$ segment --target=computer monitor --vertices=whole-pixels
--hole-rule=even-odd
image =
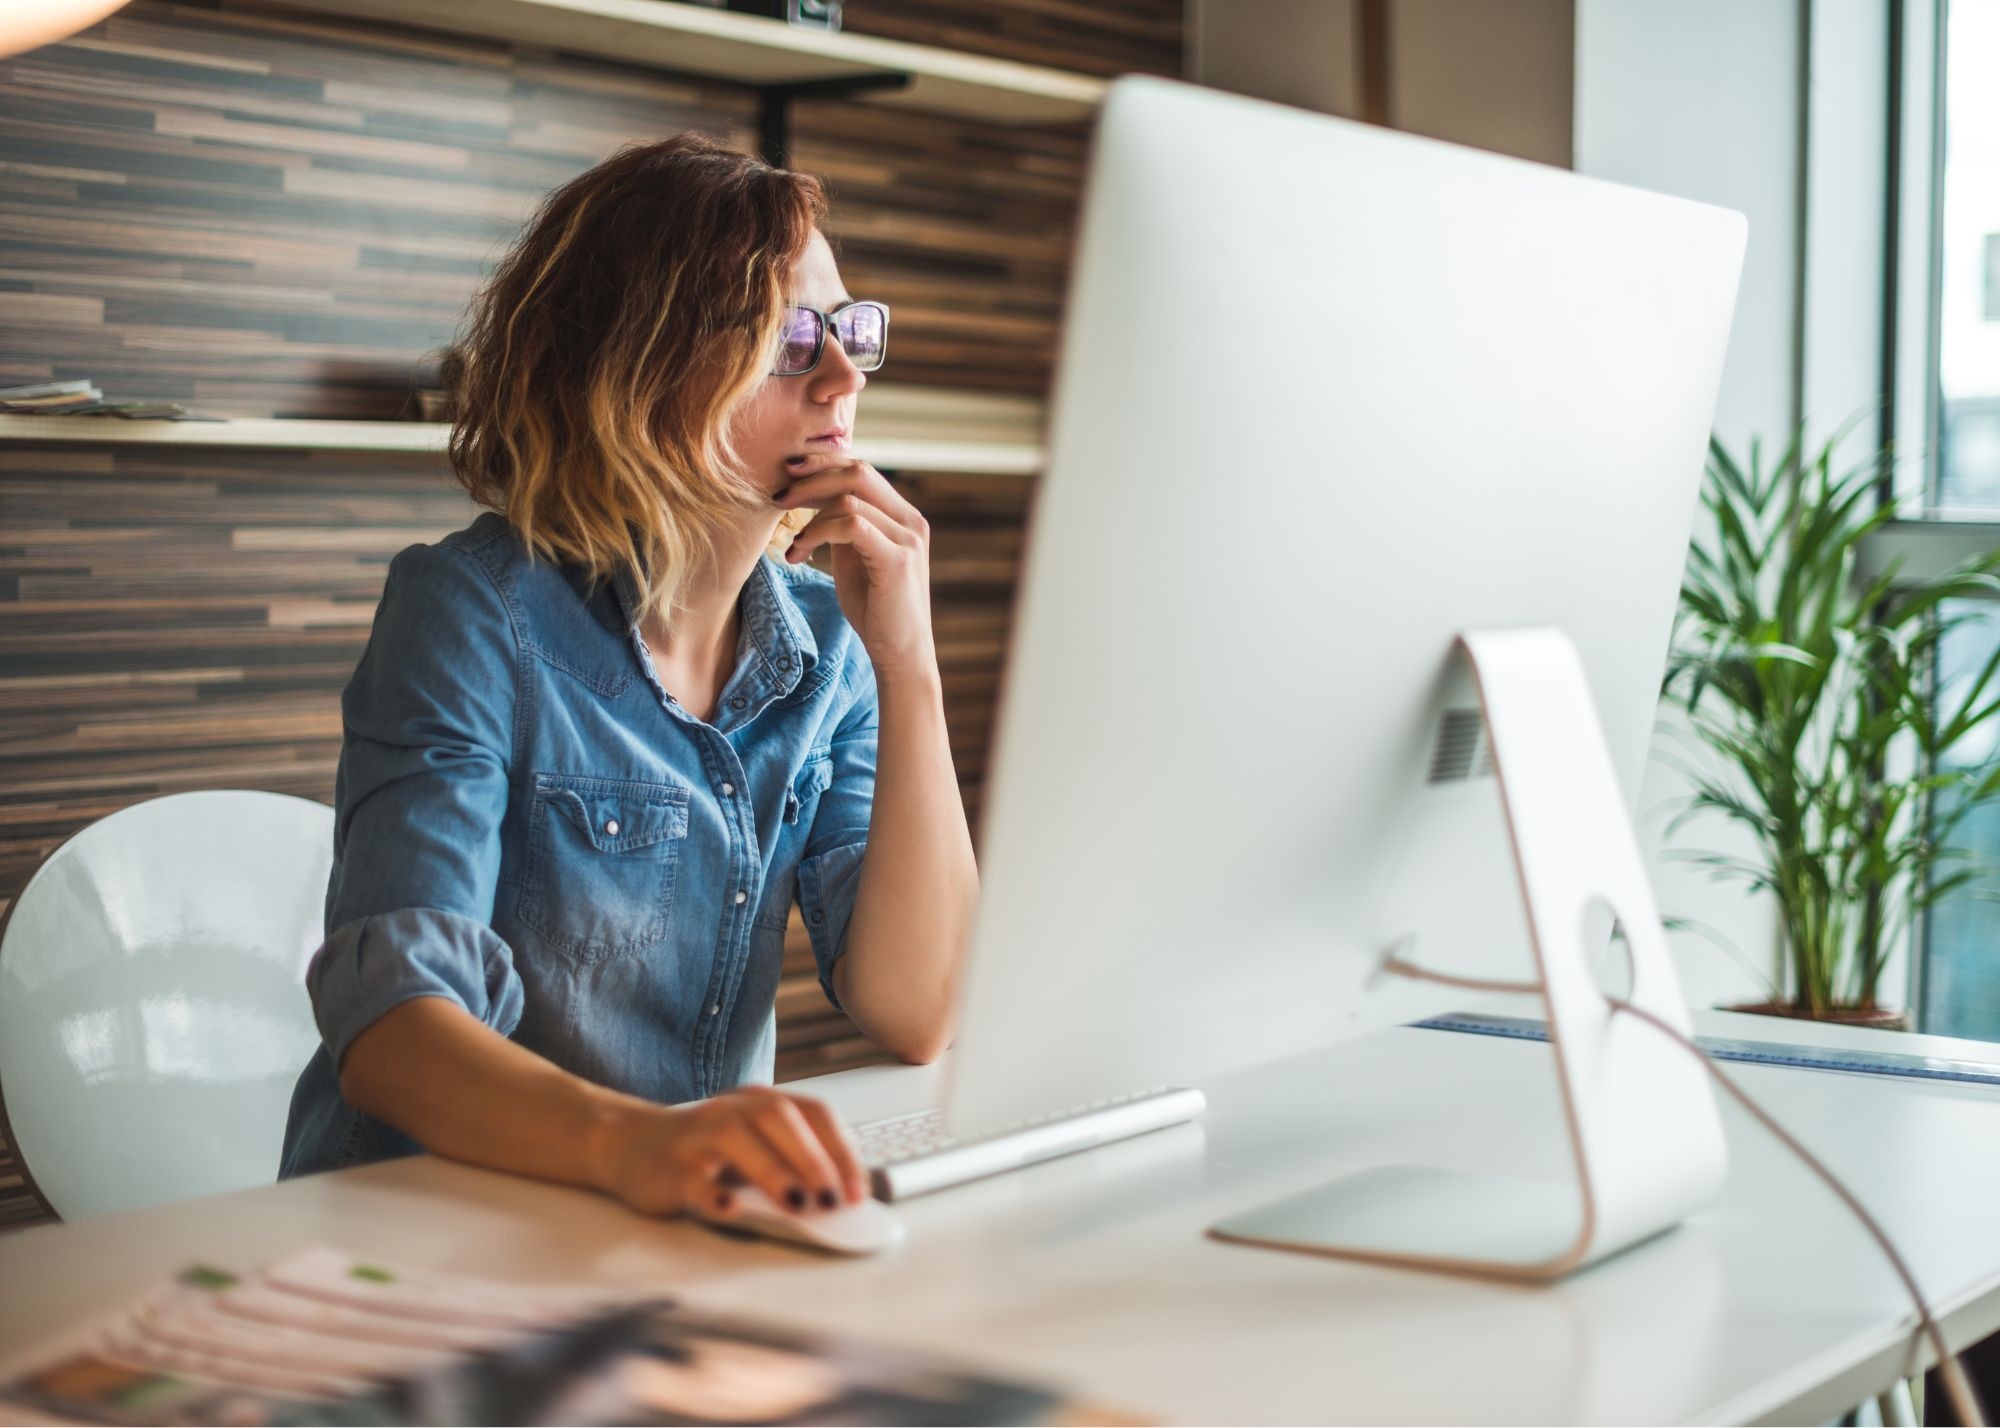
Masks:
[[[1454,637],[1470,629],[1554,627],[1579,651],[1628,814],[1637,801],[1729,330],[1746,229],[1740,215],[1571,173],[1170,81],[1132,77],[1115,83],[1096,130],[1047,439],[1001,696],[982,839],[982,887],[944,1110],[962,1135],[1149,1086],[1186,1083],[1467,1003],[1466,992],[1378,978],[1386,949],[1410,944],[1431,968],[1487,980],[1533,977],[1516,866]]]

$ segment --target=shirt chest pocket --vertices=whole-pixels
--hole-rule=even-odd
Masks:
[[[788,923],[795,886],[797,865],[820,797],[832,780],[830,752],[824,748],[811,751],[804,765],[785,789],[782,826],[778,831],[778,856],[765,885],[764,894],[753,922],[759,927],[782,931]]]
[[[822,792],[830,785],[832,778],[830,749],[817,749],[809,753],[807,760],[787,792],[784,811],[784,821],[788,824],[796,824],[804,820],[808,822]]]
[[[529,841],[519,909],[521,921],[559,951],[585,963],[637,952],[665,940],[670,928],[678,863],[687,836],[689,789],[677,785],[537,773],[529,819]]]

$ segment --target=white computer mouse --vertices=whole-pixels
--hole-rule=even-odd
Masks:
[[[736,1212],[727,1216],[695,1212],[699,1218],[717,1227],[778,1239],[837,1254],[860,1256],[873,1254],[900,1244],[907,1235],[902,1219],[884,1203],[871,1199],[829,1210],[796,1213],[781,1207],[755,1186],[741,1186],[735,1192]]]

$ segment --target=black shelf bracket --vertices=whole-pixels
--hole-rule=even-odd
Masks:
[[[831,98],[869,91],[905,89],[910,85],[911,75],[906,72],[878,72],[757,87],[759,96],[760,147],[762,159],[773,167],[790,168],[791,104],[795,99]]]

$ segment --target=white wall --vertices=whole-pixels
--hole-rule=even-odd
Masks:
[[[1745,266],[1715,421],[1717,436],[1740,452],[1754,435],[1781,449],[1794,424],[1798,404],[1801,189],[1800,75],[1804,34],[1799,5],[1785,0],[1576,0],[1575,167],[1579,172],[1738,209],[1750,220]],[[1772,965],[1775,926],[1768,898],[1750,899],[1737,883],[1713,883],[1686,864],[1656,858],[1656,888],[1663,913],[1699,920],[1729,939],[1756,968]],[[1696,1006],[1761,994],[1755,975],[1703,937],[1681,931],[1674,938],[1687,994]],[[1688,792],[1685,782],[1661,760],[1676,748],[1671,734],[1664,734],[1641,795],[1642,834],[1656,850],[1666,819]],[[1704,818],[1682,827],[1673,842],[1706,851],[1748,853],[1748,837],[1719,818]]]
[[[1744,274],[1715,428],[1724,441],[1741,445],[1752,433],[1782,439],[1792,424],[1797,388],[1801,29],[1799,7],[1790,0],[1576,0],[1575,165],[1580,172],[1727,206],[1747,214],[1750,232]]]
[[[1826,435],[1879,402],[1882,395],[1883,304],[1886,257],[1885,215],[1888,126],[1887,0],[1812,0],[1808,42],[1810,48],[1802,301],[1801,409],[1811,430]],[[1884,430],[1879,415],[1870,415],[1855,430],[1845,455],[1858,461],[1879,448]]]
[[[1813,442],[1881,398],[1888,4],[1875,0],[1577,0],[1575,138],[1578,171],[1735,208],[1749,216],[1751,237],[1715,425],[1718,436],[1741,453],[1754,435],[1780,449],[1802,418]],[[1663,908],[1714,925],[1758,967],[1771,968],[1776,948],[1775,920],[1768,897],[1749,899],[1736,883],[1711,884],[1682,863],[1660,861],[1655,879]],[[1755,977],[1701,938],[1682,933],[1675,938],[1691,1000],[1713,1003],[1760,993]],[[1656,758],[1644,792],[1648,832],[1657,836],[1667,809],[1687,792],[1683,780]],[[1748,840],[1736,827],[1708,818],[1684,826],[1675,843],[1719,852],[1746,851]],[[1859,426],[1842,454],[1860,460],[1879,440],[1880,424],[1868,419]],[[1900,1001],[1907,967],[1899,958],[1883,981],[1884,1001]]]

